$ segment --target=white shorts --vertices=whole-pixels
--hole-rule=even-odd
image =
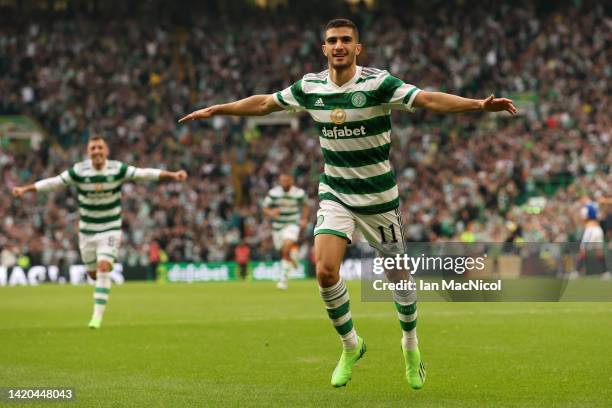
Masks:
[[[319,205],[314,235],[323,234],[330,234],[342,237],[351,242],[356,227],[372,247],[385,255],[404,254],[403,227],[399,208],[382,213],[369,215],[356,213],[337,202],[329,200],[322,200]]]
[[[122,234],[120,229],[96,234],[79,234],[79,247],[82,259],[88,271],[95,271],[97,262],[100,261],[106,261],[113,264],[117,258]]]
[[[290,241],[297,242],[299,237],[299,226],[295,224],[290,224],[277,231],[273,231],[272,235],[275,249],[280,251],[285,241],[289,240]]]

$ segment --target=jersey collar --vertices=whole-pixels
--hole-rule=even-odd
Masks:
[[[360,66],[356,66],[356,70],[354,75],[351,79],[341,86],[339,86],[331,80],[330,76],[329,75],[329,70],[327,76],[327,81],[333,89],[342,90],[354,84],[360,76],[361,75],[362,67]]]
[[[93,164],[92,160],[90,159],[88,159],[92,169],[97,172],[102,172],[106,170],[108,166],[108,163],[109,161],[107,157],[103,166],[100,170],[96,169],[96,168]]]

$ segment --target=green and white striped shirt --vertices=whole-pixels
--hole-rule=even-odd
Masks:
[[[35,184],[38,191],[50,191],[66,185],[75,186],[77,190],[80,220],[79,221],[79,229],[81,233],[89,235],[114,230],[120,230],[122,225],[121,218],[121,194],[122,184],[126,181],[138,179],[158,180],[161,171],[156,169],[143,169],[134,167],[121,162],[108,160],[105,167],[100,170],[95,169],[89,159],[78,163],[66,171],[62,172],[59,176],[39,181]]]
[[[370,214],[382,213],[397,208],[399,204],[398,186],[389,161],[391,137],[391,109],[413,111],[412,104],[420,89],[412,85],[407,84],[383,70],[358,66],[354,77],[342,86],[338,86],[329,79],[328,70],[315,74],[308,74],[288,88],[274,94],[275,102],[287,110],[306,110],[316,122],[325,165],[319,186],[319,200],[334,200],[359,213]]]
[[[302,208],[305,201],[306,195],[304,190],[293,185],[286,193],[281,186],[276,186],[270,190],[263,203],[263,207],[280,208],[280,214],[272,219],[272,230],[277,231],[291,224],[299,225]]]

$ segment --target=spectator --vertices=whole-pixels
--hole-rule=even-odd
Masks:
[[[247,266],[250,259],[250,248],[242,239],[239,244],[235,248],[234,253],[235,261],[239,267],[239,274],[241,279],[245,279],[247,275]]]
[[[246,134],[243,120],[220,117],[210,123],[176,127],[176,117],[196,106],[281,89],[307,72],[323,70],[317,27],[323,23],[319,8],[308,11],[295,5],[295,9],[235,14],[228,10],[179,27],[164,19],[154,26],[123,17],[110,19],[88,15],[17,16],[6,12],[0,16],[0,114],[25,114],[37,119],[50,135],[38,152],[21,153],[5,142],[0,144],[0,176],[7,187],[56,174],[83,157],[85,140],[95,131],[111,140],[112,158],[143,166],[164,162],[169,168],[182,167],[193,175],[185,185],[168,184],[157,188],[129,184],[124,187],[124,259],[143,259],[143,245],[149,244],[149,263],[153,245],[159,245],[160,255],[172,261],[232,260],[232,249],[240,238],[251,248],[251,259],[270,259],[270,227],[262,217],[259,204],[283,165],[293,164],[297,184],[315,198],[323,159],[311,124],[298,130],[268,126]],[[609,8],[597,1],[543,3],[524,1],[509,3],[487,1],[471,5],[458,1],[416,3],[409,9],[389,0],[353,15],[342,2],[326,4],[326,13],[354,17],[361,22],[365,52],[360,63],[388,69],[395,75],[422,87],[481,97],[491,92],[514,98],[524,115],[515,120],[471,115],[441,116],[426,112],[394,117],[392,162],[397,175],[410,240],[458,240],[467,231],[482,240],[530,239],[559,241],[578,240],[580,227],[568,216],[571,204],[586,193],[610,197],[612,149],[601,148],[612,144],[612,116],[609,111],[612,82],[611,18]],[[61,192],[0,202],[0,244],[3,259],[11,260],[9,244],[21,248],[42,248],[40,256],[45,263],[76,262],[77,205],[74,193]],[[548,187],[548,198],[538,214],[527,213],[521,202]],[[282,20],[283,30],[271,29]],[[511,231],[505,226],[511,222],[517,227]]]

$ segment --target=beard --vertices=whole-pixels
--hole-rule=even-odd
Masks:
[[[106,157],[102,156],[98,157],[94,157],[96,158],[90,157],[90,158],[92,162],[94,165],[95,166],[103,165],[106,160]]]
[[[329,65],[333,68],[339,70],[345,69],[351,67],[355,61],[355,56],[350,54],[350,53],[345,54],[347,55],[343,55],[345,61],[341,62],[336,62],[334,56],[331,57],[329,61]]]

